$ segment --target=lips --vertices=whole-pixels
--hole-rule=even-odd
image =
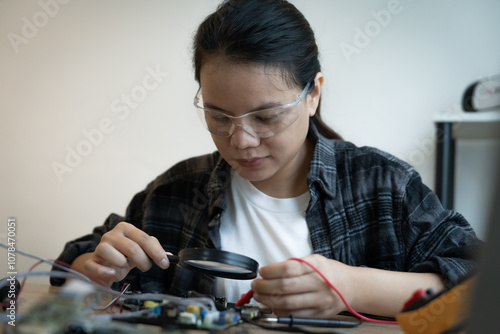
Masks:
[[[240,165],[240,166],[248,168],[254,168],[260,166],[263,162],[265,158],[254,158],[250,159],[237,159],[237,161]]]

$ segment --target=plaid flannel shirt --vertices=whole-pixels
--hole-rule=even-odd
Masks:
[[[369,147],[358,147],[346,141],[325,139],[311,123],[309,136],[316,144],[307,179],[311,196],[306,216],[314,253],[354,266],[364,266],[402,272],[430,272],[440,274],[448,286],[454,286],[476,269],[475,257],[481,242],[463,216],[458,213],[444,209],[435,194],[423,184],[419,175],[410,165],[385,152]],[[67,243],[58,260],[71,264],[78,255],[93,251],[103,235],[121,221],[126,221],[158,238],[165,250],[177,254],[181,249],[194,247],[220,248],[219,220],[226,207],[225,189],[230,181],[230,167],[217,152],[210,154],[189,159],[177,164],[151,182],[145,190],[135,195],[128,207],[124,217],[114,214],[110,215],[103,225],[95,228],[92,233]],[[211,294],[214,278],[177,266],[162,270],[154,264],[152,269],[143,273],[136,269],[132,270],[125,280],[133,284],[135,290],[185,295],[189,290]],[[64,280],[53,278],[51,284],[60,285]]]

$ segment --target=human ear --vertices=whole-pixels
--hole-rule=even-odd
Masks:
[[[314,116],[319,105],[321,93],[322,86],[324,81],[324,75],[320,72],[318,72],[315,77],[314,82],[314,88],[312,92],[308,95],[308,105],[309,115],[310,117]]]

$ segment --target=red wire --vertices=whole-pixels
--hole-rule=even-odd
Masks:
[[[320,270],[306,260],[299,258],[291,258],[288,260],[293,260],[304,263],[310,267],[324,279],[325,281],[339,296],[350,312],[359,318],[365,321],[384,324],[389,324],[393,325],[398,324],[397,321],[382,320],[370,318],[362,315],[353,309],[348,303],[340,292],[328,279]]]

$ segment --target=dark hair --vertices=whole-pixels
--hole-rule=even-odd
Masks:
[[[207,17],[200,25],[194,38],[194,54],[193,59],[196,81],[200,82],[200,72],[204,61],[210,56],[223,56],[230,61],[246,63],[258,63],[272,66],[279,69],[286,83],[291,86],[305,87],[309,82],[313,83],[310,91],[314,90],[314,78],[321,69],[318,57],[319,54],[313,31],[308,22],[299,10],[293,5],[283,0],[225,0],[216,11]],[[321,134],[331,139],[343,139],[337,133],[324,123],[320,115],[320,103],[315,115],[312,119]]]

